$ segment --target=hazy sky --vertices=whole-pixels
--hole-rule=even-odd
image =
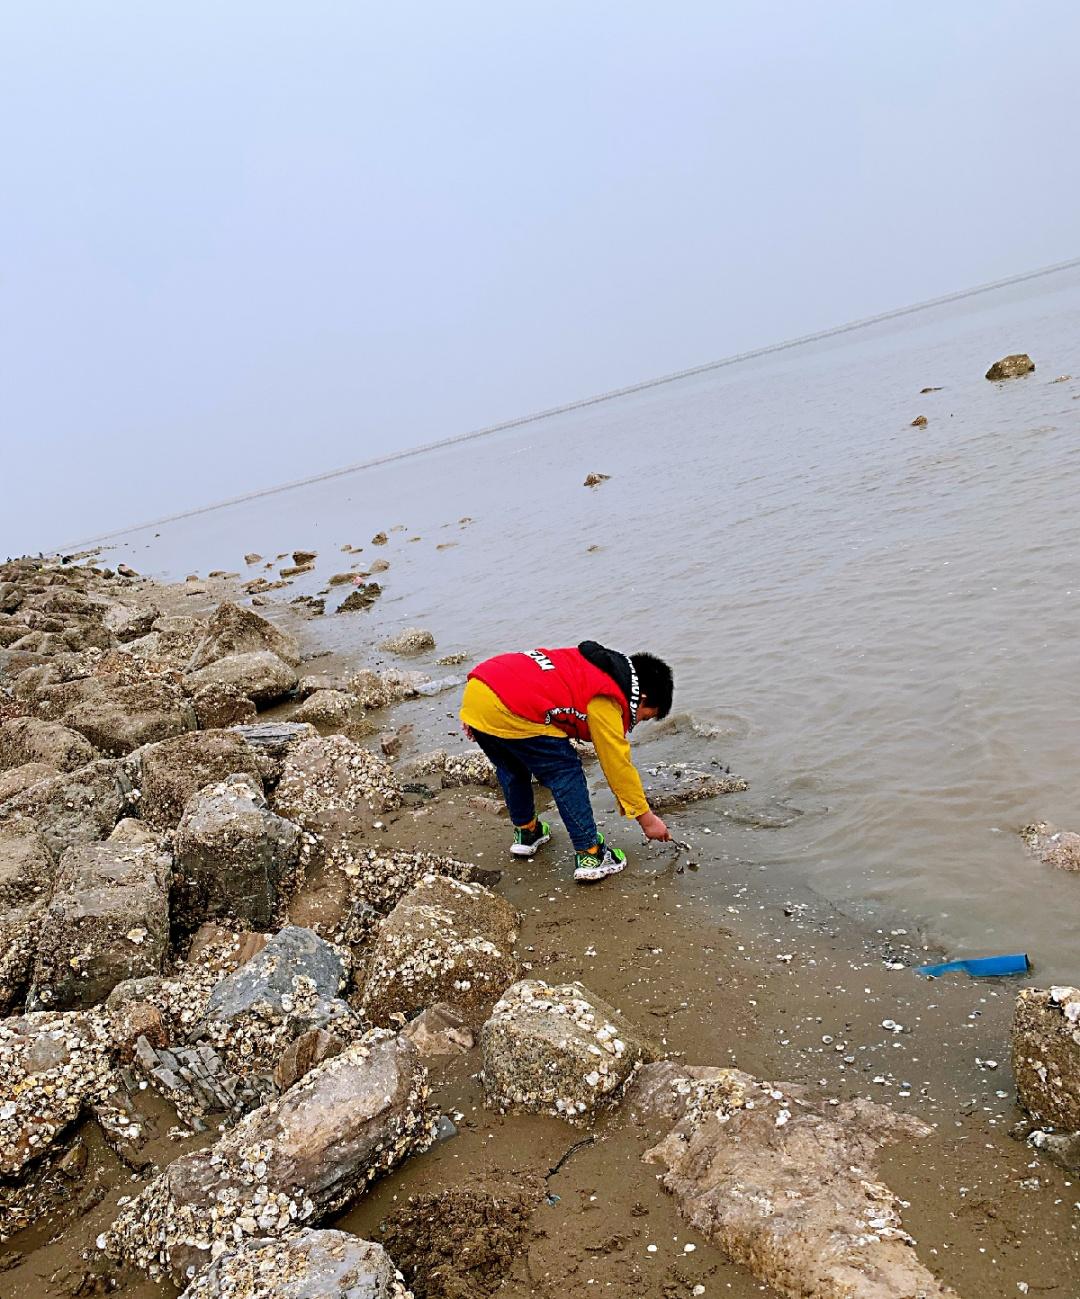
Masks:
[[[9,0],[0,13],[0,139],[2,143],[0,403],[0,554],[48,547],[357,460],[1080,253],[1080,165],[1078,161],[1080,5],[931,2],[683,3],[350,2]]]

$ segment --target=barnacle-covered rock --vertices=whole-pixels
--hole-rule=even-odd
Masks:
[[[1068,1132],[1080,1132],[1080,988],[1065,985],[1048,989],[1024,988],[1017,993],[1012,1034],[1012,1066],[1020,1101],[1027,1110],[1040,1120]]]
[[[932,1299],[956,1297],[921,1264],[901,1221],[901,1200],[873,1174],[875,1151],[888,1142],[926,1137],[931,1129],[918,1120],[861,1099],[844,1103],[827,1116],[783,1086],[759,1082],[735,1070],[683,1070],[667,1080],[674,1108],[685,1107],[679,1123],[644,1158],[666,1168],[660,1183],[676,1197],[681,1214],[732,1258],[787,1299],[882,1299],[901,1295]]]
[[[719,769],[708,771],[677,764],[658,763],[643,769],[645,794],[651,808],[657,811],[661,811],[725,794],[745,791],[748,787],[747,780]]]
[[[179,1281],[190,1280],[204,1264],[251,1238],[291,1238],[360,1195],[371,1181],[432,1141],[435,1123],[428,1107],[426,1072],[410,1042],[377,1032],[315,1068],[279,1098],[253,1111],[212,1147],[180,1157],[122,1210],[101,1244],[110,1254],[156,1274],[166,1268]]]
[[[207,730],[180,736],[149,747],[141,752],[141,780],[139,805],[142,817],[155,828],[168,829],[177,826],[189,800],[201,788],[224,780],[232,774],[245,774],[261,785],[261,779],[254,752],[234,730]]]
[[[257,716],[255,704],[238,685],[215,682],[203,686],[195,692],[192,701],[199,729],[225,728],[246,723],[255,723]]]
[[[0,913],[0,1015],[7,1015],[23,997],[29,985],[34,962],[41,937],[46,908],[45,898],[24,905],[12,907]]]
[[[74,845],[95,842],[107,836],[130,807],[132,785],[124,764],[121,760],[104,759],[88,764],[71,773],[64,773],[37,783],[3,804],[0,814],[5,820],[27,818],[36,825],[54,858],[58,860],[66,850]]]
[[[451,788],[470,785],[498,788],[498,780],[493,765],[483,752],[453,753],[440,749],[409,759],[400,769],[402,777],[405,781],[432,780],[441,788]]]
[[[369,963],[362,1001],[366,1013],[373,1022],[387,1024],[394,1015],[410,1016],[436,1002],[443,1002],[476,1020],[521,972],[513,950],[518,930],[519,916],[506,901],[479,884],[462,882],[444,876],[426,875],[379,925]]]
[[[100,1012],[41,1012],[0,1020],[0,1176],[15,1176],[44,1153],[63,1130],[76,1119],[85,1105],[106,1097],[112,1071],[109,1022]]]
[[[991,364],[984,377],[992,381],[998,381],[1025,375],[1035,370],[1035,365],[1028,354],[1011,354]]]
[[[413,674],[390,670],[380,673],[370,669],[361,669],[348,681],[348,689],[365,709],[375,710],[415,696],[423,679]]]
[[[552,1114],[573,1120],[596,1109],[604,1101],[617,1095],[638,1066],[657,1057],[657,1047],[625,1021],[621,1014],[578,983],[553,987],[539,980],[526,979],[510,987],[497,1002],[480,1035],[484,1058],[483,1080],[489,1100],[496,1104]]]
[[[186,688],[194,695],[211,685],[237,689],[259,706],[267,706],[287,694],[296,686],[298,679],[295,667],[272,651],[263,649],[217,659],[199,670],[190,672],[184,678]]]
[[[429,874],[488,885],[499,881],[499,872],[433,852],[372,848],[350,835],[342,835],[325,844],[325,860],[327,865],[340,871],[351,880],[349,912],[355,923],[354,931],[342,936],[349,947],[365,939],[379,916],[390,912],[404,896]]]
[[[198,791],[189,799],[175,836],[176,874],[173,891],[173,921],[190,929],[208,917],[232,916],[258,929],[269,927],[281,898],[288,894],[295,882],[299,850],[299,829],[295,824],[270,812],[260,782],[246,775],[235,775]]]
[[[48,896],[51,890],[56,867],[48,848],[32,821],[25,819],[0,822],[0,911]]]
[[[1080,871],[1080,833],[1072,831],[1061,831],[1051,824],[1040,822],[1023,826],[1019,833],[1029,850],[1045,864],[1069,871]]]
[[[319,689],[310,694],[293,714],[293,720],[301,722],[308,722],[317,726],[342,726],[361,712],[360,705],[354,696],[344,691],[335,689]]]
[[[250,609],[224,601],[216,610],[205,627],[205,633],[195,649],[187,666],[187,672],[193,673],[227,657],[268,651],[294,668],[300,661],[300,649],[294,638],[278,630],[273,624]]]
[[[118,982],[160,972],[169,938],[168,898],[173,862],[154,835],[140,821],[121,821],[105,843],[79,845],[68,850],[61,860],[46,917],[49,941],[39,945],[28,1002],[32,1009],[76,1009],[92,1007],[104,999]]]
[[[412,1299],[384,1247],[341,1231],[305,1229],[292,1240],[257,1239],[246,1241],[216,1258],[184,1292],[180,1299]]]
[[[95,756],[94,748],[83,735],[57,722],[51,722],[32,717],[17,717],[0,724],[0,769],[6,769],[30,763],[45,763],[61,771],[73,771],[93,760]]]
[[[436,643],[434,635],[428,630],[420,628],[405,628],[381,642],[378,647],[384,651],[406,657],[418,655],[435,649]]]

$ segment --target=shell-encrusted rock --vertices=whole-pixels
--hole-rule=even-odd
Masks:
[[[498,788],[498,781],[494,767],[485,754],[479,752],[453,753],[440,749],[408,760],[401,768],[402,778],[409,781],[431,778],[442,788],[451,788],[470,785]]]
[[[1069,1132],[1080,1131],[1080,988],[1063,985],[1048,989],[1026,988],[1017,993],[1012,1034],[1012,1065],[1020,1101],[1029,1112],[1042,1121]]]

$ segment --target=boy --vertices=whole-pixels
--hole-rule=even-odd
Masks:
[[[550,789],[576,851],[575,881],[588,884],[625,869],[626,853],[608,845],[597,831],[581,762],[569,737],[593,742],[604,774],[623,815],[635,817],[648,839],[670,839],[664,820],[649,810],[640,779],[632,761],[627,736],[637,721],[666,716],[672,704],[673,680],[669,665],[649,653],[626,655],[586,640],[575,648],[543,649],[499,655],[479,663],[468,675],[460,715],[466,731],[494,764],[515,830],[512,854],[531,858],[550,838],[550,825],[536,817],[531,777]]]

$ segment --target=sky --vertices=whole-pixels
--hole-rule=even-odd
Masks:
[[[1080,255],[1080,159],[1074,146],[1080,111],[1080,7],[1072,3],[765,2],[438,2],[143,0],[39,0],[0,7],[0,554],[34,552],[447,436],[600,391]]]

